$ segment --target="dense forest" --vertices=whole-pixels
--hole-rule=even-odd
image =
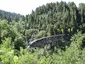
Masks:
[[[35,11],[32,11],[32,13],[25,16],[19,14],[8,12],[1,10],[0,11],[0,63],[3,64],[84,64],[85,62],[85,5],[84,3],[80,3],[78,7],[76,5],[74,2],[70,2],[68,3],[64,2],[60,1],[62,2],[48,3],[45,5],[44,5],[37,7]],[[52,47],[55,49],[53,50],[50,45],[45,45],[44,48],[38,48],[40,47],[34,48],[27,48],[27,46],[29,43],[31,41],[44,37],[55,35],[59,35],[60,34],[65,34],[68,41],[65,40],[65,43],[62,44],[59,40],[58,42],[62,48],[57,48],[56,46]],[[69,44],[65,44],[68,43],[69,41]]]
[[[24,20],[24,16],[19,14],[9,12],[1,10],[0,11],[0,19],[3,20],[5,19],[10,22],[15,21],[16,21],[16,22],[20,20]]]

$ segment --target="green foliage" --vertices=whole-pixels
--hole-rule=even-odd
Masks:
[[[85,62],[85,50],[83,47],[82,49],[82,44],[84,43],[82,43],[85,38],[85,34],[81,34],[79,31],[79,33],[74,35],[71,40],[72,41],[69,47],[68,48],[67,46],[65,51],[57,49],[56,48],[55,52],[52,53],[48,48],[40,49],[26,49],[20,48],[20,50],[18,56],[14,53],[17,53],[15,52],[13,46],[12,48],[13,45],[11,43],[11,39],[9,38],[5,38],[5,39],[1,45],[0,46],[0,58],[2,63],[5,64],[84,64]]]
[[[47,36],[46,31],[42,30],[41,31],[40,30],[36,36],[36,38],[39,38]]]
[[[85,13],[84,15],[85,9],[84,10],[85,4],[83,3],[80,4],[79,7],[76,7],[75,3],[73,2],[65,3],[67,2],[58,2],[56,3],[49,3],[45,5],[41,6],[37,8],[36,9],[36,10],[31,13],[33,14],[27,15],[26,15],[28,19],[26,20],[29,25],[30,29],[31,28],[37,29],[36,28],[40,30],[44,30],[49,32],[51,36],[52,35],[57,34],[66,33],[71,35],[71,32],[73,34],[77,33],[77,30],[83,30],[85,29],[81,29],[80,26],[82,26],[83,23],[85,23],[84,20]],[[59,29],[61,30],[61,31],[56,30]],[[71,29],[74,28],[74,30]],[[61,29],[62,29],[64,30],[62,31]],[[70,27],[70,31],[69,29]]]
[[[24,30],[23,32],[24,28],[23,25],[19,23],[16,23],[16,22],[13,24],[7,24],[9,23],[5,20],[1,20],[0,23],[0,27],[1,25],[0,30],[0,37],[2,42],[5,38],[9,38],[10,37],[12,42],[14,42],[14,44],[15,48],[19,49],[21,45],[24,49],[26,45],[24,38],[24,34],[23,36]],[[22,26],[21,27],[21,25],[22,25]]]
[[[64,2],[60,1],[62,2],[53,3],[49,3],[45,5],[39,7],[29,15],[26,15],[25,19],[22,15],[15,14],[7,12],[2,11],[0,10],[0,44],[0,62],[2,62],[2,64],[84,64],[85,62],[85,13],[84,15],[85,9],[85,4],[82,3],[78,6],[80,7],[76,7],[75,3],[73,2],[68,3]],[[43,48],[35,48],[37,49],[31,48],[27,49],[25,48],[28,42],[32,40],[48,36],[59,34],[61,34],[62,33],[68,35],[68,37],[67,36],[64,38],[68,38],[68,41],[69,42],[67,42],[61,43],[59,40],[59,44],[60,48],[54,47],[54,51],[51,50],[49,45],[47,45]],[[71,44],[68,45],[70,46],[66,46],[66,44],[64,44],[70,42],[70,38],[69,37],[73,37],[71,39]],[[64,48],[64,49],[61,48],[65,47]],[[24,20],[22,19],[24,18]],[[82,32],[79,32],[80,31]],[[77,33],[78,32],[80,33]]]
[[[30,29],[25,31],[25,35],[30,37],[37,34],[39,30],[35,29]]]
[[[9,21],[7,22],[12,22],[13,20],[18,21],[22,19],[23,21],[24,17],[24,16],[19,14],[8,12],[1,10],[0,11],[0,18],[1,20],[5,19]]]

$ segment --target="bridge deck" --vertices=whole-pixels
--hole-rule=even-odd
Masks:
[[[32,47],[44,47],[46,45],[51,43],[54,44],[58,41],[63,39],[65,34],[59,34],[61,35],[56,35],[45,37],[40,38],[32,41],[30,42],[29,43],[27,47],[27,48]]]

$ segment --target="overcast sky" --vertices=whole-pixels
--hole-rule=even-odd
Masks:
[[[0,0],[0,9],[3,10],[12,12],[19,13],[24,15],[32,13],[31,12],[31,11],[36,9],[36,7],[38,7],[44,4],[52,2],[56,2],[59,1],[60,3],[61,0]],[[61,1],[70,2],[74,1],[77,5],[82,2],[83,3],[85,3],[85,0],[63,0]]]

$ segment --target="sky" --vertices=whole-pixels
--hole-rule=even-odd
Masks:
[[[58,2],[62,1],[69,2],[75,2],[78,7],[79,2],[80,3],[85,3],[85,0],[0,0],[0,9],[3,10],[10,12],[13,12],[18,13],[23,15],[30,14],[33,9],[34,11],[37,7],[47,4],[45,3],[56,2],[58,1]]]

